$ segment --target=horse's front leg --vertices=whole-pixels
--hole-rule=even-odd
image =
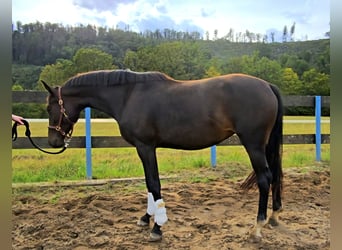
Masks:
[[[140,145],[136,147],[139,156],[143,164],[145,176],[146,185],[148,190],[147,205],[147,210],[146,215],[142,216],[138,224],[144,226],[149,225],[150,218],[154,215],[154,222],[155,222],[150,235],[150,241],[158,241],[162,239],[162,234],[161,227],[166,223],[167,219],[165,204],[161,196],[161,187],[160,182],[155,148],[147,145]]]

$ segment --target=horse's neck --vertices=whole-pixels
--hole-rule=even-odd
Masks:
[[[79,112],[83,110],[84,108],[89,107],[96,109],[105,113],[111,116],[117,120],[120,116],[122,107],[124,101],[122,100],[125,96],[122,90],[118,88],[91,87],[80,87],[78,88],[74,88],[70,90],[68,94],[74,98],[77,106],[79,108]]]

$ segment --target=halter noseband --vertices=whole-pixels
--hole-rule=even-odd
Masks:
[[[58,125],[54,126],[50,125],[48,127],[49,129],[53,129],[57,131],[63,136],[68,139],[70,139],[73,131],[73,127],[75,123],[70,120],[63,105],[64,103],[61,96],[61,87],[58,87],[58,104],[60,107],[60,115]],[[61,123],[62,125],[63,115],[66,119],[72,126],[69,132],[67,134],[66,132],[62,130]]]

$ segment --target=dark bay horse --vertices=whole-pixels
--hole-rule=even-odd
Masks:
[[[267,222],[267,207],[270,187],[272,191],[273,213],[268,221],[276,226],[278,222],[278,215],[281,209],[282,170],[281,164],[283,104],[278,89],[273,85],[258,78],[242,74],[233,74],[199,80],[187,81],[177,81],[166,75],[158,72],[152,72],[140,73],[127,70],[103,70],[80,74],[70,79],[61,87],[50,87],[44,81],[43,84],[49,93],[47,110],[49,114],[49,125],[48,140],[50,145],[54,147],[60,147],[64,145],[65,139],[71,136],[72,130],[79,117],[80,112],[86,107],[91,107],[104,112],[114,118],[118,123],[122,137],[135,147],[143,165],[148,193],[147,198],[147,213],[139,220],[138,225],[149,225],[150,216],[154,216],[154,224],[149,238],[156,241],[162,238],[161,226],[167,221],[165,204],[162,198],[156,155],[156,148],[160,147],[190,150],[202,149],[219,143],[234,134],[238,135],[249,156],[254,171],[250,177],[246,179],[245,187],[250,187],[253,182],[257,184],[259,191],[259,204],[254,235],[257,239],[261,239],[261,229]]]

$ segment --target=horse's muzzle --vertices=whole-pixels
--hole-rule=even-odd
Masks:
[[[65,144],[64,139],[62,138],[49,138],[48,141],[49,145],[54,148],[59,148],[64,146]]]

